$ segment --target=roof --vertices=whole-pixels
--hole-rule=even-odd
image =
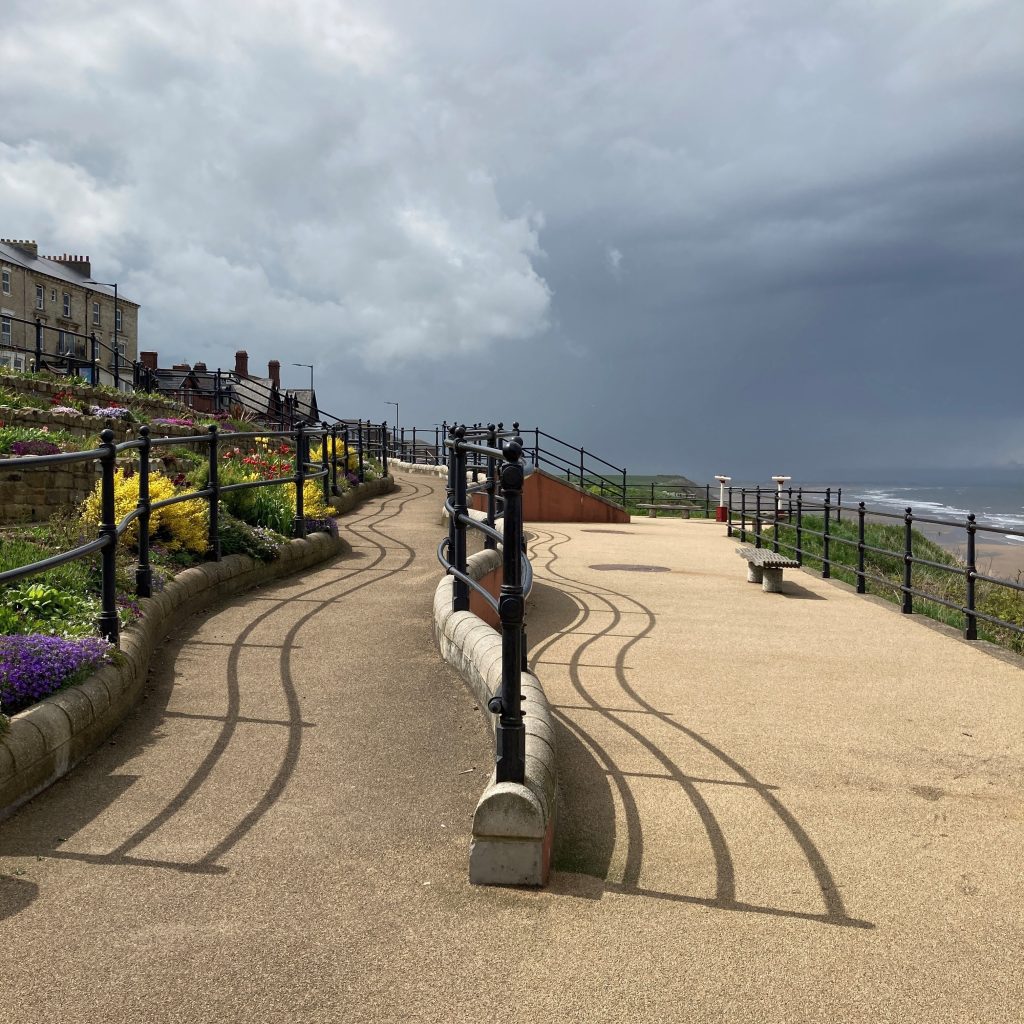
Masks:
[[[95,281],[65,265],[52,259],[31,256],[28,252],[7,243],[0,242],[0,258],[6,261],[24,268],[32,273],[57,279],[89,289],[93,292],[113,297],[115,293],[113,287]],[[118,290],[118,302],[135,306],[139,306]]]

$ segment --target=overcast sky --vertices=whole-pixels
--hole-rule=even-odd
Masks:
[[[338,415],[394,419],[388,401],[400,401],[402,423],[512,418],[578,442],[633,470],[763,477],[883,476],[898,468],[1024,464],[1022,325],[1024,321],[1024,4],[1019,0],[781,0],[343,2],[339,0],[5,0],[0,47],[0,235],[38,239],[42,252],[91,254],[95,274],[141,304],[140,345],[172,360],[232,365],[235,348],[246,347],[254,370],[280,358],[286,385],[303,386],[309,375],[291,362],[313,362],[320,406]]]

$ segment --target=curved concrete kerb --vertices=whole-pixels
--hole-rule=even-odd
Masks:
[[[555,816],[556,776],[554,726],[550,709],[538,678],[525,670],[522,675],[523,708],[526,731],[526,783],[496,783],[493,772],[475,810],[470,855],[470,880],[477,884],[544,885],[548,877]],[[434,633],[443,658],[457,670],[469,686],[484,713],[493,734],[495,727],[495,717],[486,711],[488,699],[500,688],[502,663],[500,634],[471,612],[452,612],[453,578],[447,575],[439,583],[434,596]],[[501,565],[501,552],[486,550],[469,557],[466,570],[475,579],[480,579]]]
[[[389,458],[388,463],[390,468],[398,469],[403,472],[415,474],[424,474],[446,478],[448,474],[448,470],[446,466],[403,462],[398,460]]]

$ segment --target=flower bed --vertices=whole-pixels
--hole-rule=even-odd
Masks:
[[[39,634],[0,636],[0,712],[11,714],[64,687],[78,682],[99,666],[109,661],[111,646],[105,641],[94,637],[74,639]]]

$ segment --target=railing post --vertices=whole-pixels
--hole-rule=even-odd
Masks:
[[[826,488],[823,510],[824,514],[823,539],[822,578],[830,578],[831,573],[830,556],[830,536],[829,532],[830,522],[831,498],[831,488]]]
[[[866,593],[865,565],[865,504],[862,500],[858,506],[858,552],[857,575],[856,592],[860,594]]]
[[[710,518],[710,484],[705,484],[705,518]]]
[[[733,498],[733,487],[730,485],[728,489],[727,523],[727,537],[731,538],[733,535],[732,512]]]
[[[98,342],[94,332],[89,335],[90,343],[90,351],[91,383],[95,386],[99,384],[97,367],[98,361]]]
[[[488,704],[489,709],[499,716],[496,725],[496,782],[524,783],[525,774],[525,730],[522,711],[521,675],[524,657],[523,638],[525,603],[522,579],[523,535],[522,494],[524,475],[520,461],[523,449],[517,438],[502,445],[506,462],[501,471],[501,484],[505,503],[503,523],[503,577],[498,602],[502,636],[502,671],[500,692],[492,697]]]
[[[975,576],[977,571],[976,560],[976,515],[972,513],[967,516],[967,561],[965,573],[966,589],[966,613],[964,637],[968,640],[977,640],[977,618],[975,614],[976,586]]]
[[[120,391],[120,358],[116,342],[115,340],[112,355],[113,355],[114,371],[114,387]]]
[[[496,521],[498,476],[497,461],[493,455],[487,455],[487,505],[486,512],[488,525],[493,529]],[[496,448],[498,442],[496,426],[492,423],[488,425],[487,445],[491,448]],[[484,545],[486,549],[496,549],[496,543],[493,537],[485,536]]]
[[[400,427],[399,451],[400,461],[407,461],[405,449],[405,426]]]
[[[358,454],[358,475],[360,484],[365,481],[364,444],[362,420],[360,419],[358,423],[357,448]]]
[[[412,430],[412,461],[414,465],[418,462],[417,447],[417,428],[413,427]]]
[[[761,490],[760,485],[756,485],[756,500],[754,522],[755,547],[759,549],[762,547],[761,512]]]
[[[337,472],[337,423],[331,425],[331,493],[335,496],[339,496],[340,492],[338,487]]]
[[[796,536],[797,558],[798,563],[802,568],[803,562],[802,531],[802,487],[798,491],[796,509]]]
[[[463,518],[468,516],[467,493],[467,454],[462,446],[466,431],[465,426],[456,426],[454,430],[454,442],[449,471],[449,484],[452,494],[452,510],[449,526],[449,558],[454,568],[461,573],[466,573],[467,553],[466,528]],[[454,576],[453,585],[453,611],[465,611],[469,609],[469,587],[464,581]]]
[[[910,506],[905,508],[904,556],[903,589],[903,598],[901,610],[904,614],[911,614],[913,610],[913,596],[911,592],[912,582],[913,549],[912,534],[913,514]]]
[[[42,321],[36,317],[35,324],[35,371],[39,372],[42,366],[44,331]]]
[[[211,560],[221,561],[221,548],[219,534],[219,492],[218,428],[216,424],[211,424],[208,429],[209,433],[209,474],[208,487],[210,491],[209,502],[209,528],[208,543]]]
[[[150,499],[149,482],[150,462],[152,442],[150,436],[150,429],[148,425],[142,425],[139,430],[140,437],[139,496],[137,505],[140,510],[138,520],[138,547],[139,557],[136,572],[136,596],[149,598],[152,594],[152,572],[149,559]]]
[[[296,493],[295,498],[295,515],[293,521],[293,537],[300,538],[305,537],[304,496],[305,466],[305,436],[303,423],[299,422],[295,429],[295,440],[296,444],[294,481]]]
[[[584,450],[581,446],[580,451],[579,465],[580,481],[580,485],[581,489],[585,489],[584,462]]]
[[[773,536],[773,541],[772,548],[774,553],[778,553],[779,549],[779,543],[778,539],[779,529],[779,519],[781,508],[781,494],[780,490],[777,486],[774,498],[774,513]]]
[[[389,471],[388,469],[387,434],[387,426],[386,421],[381,424],[381,450],[382,476],[387,476]]]
[[[741,526],[740,535],[741,543],[746,543],[746,488],[740,488],[741,502]]]
[[[116,450],[113,431],[107,427],[100,434],[100,446],[103,450],[101,457],[101,512],[99,530],[99,538],[106,538],[107,542],[101,553],[101,612],[98,623],[101,634],[112,644],[117,644],[119,639],[119,622],[116,601],[116,559],[117,529],[115,503]]]
[[[842,486],[837,489],[836,516],[836,522],[841,523],[842,501]]]
[[[322,483],[323,489],[323,498],[325,503],[329,502],[330,494],[330,481],[328,449],[328,427],[326,421],[321,421],[321,471],[323,475]]]
[[[627,489],[627,472],[624,467],[622,470],[622,504],[624,508],[628,505]]]
[[[540,460],[540,433],[539,428],[535,427],[534,433],[535,435],[535,445],[533,455],[533,465],[535,468],[539,468]]]

